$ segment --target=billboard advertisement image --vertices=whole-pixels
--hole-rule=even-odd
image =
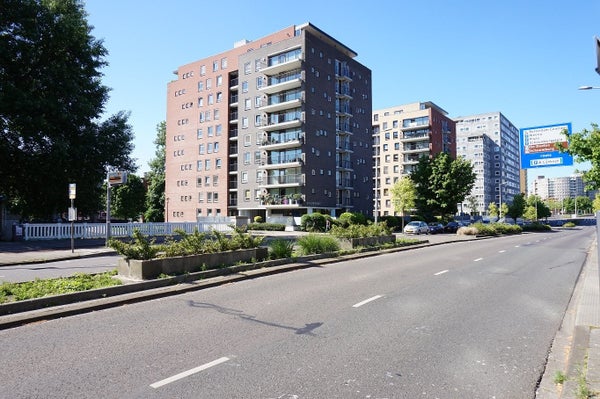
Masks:
[[[557,166],[569,166],[573,165],[573,159],[571,155],[558,151],[555,145],[560,144],[565,148],[569,147],[567,139],[563,133],[566,130],[571,135],[571,123],[557,124],[520,129],[521,157],[521,168],[524,169]]]

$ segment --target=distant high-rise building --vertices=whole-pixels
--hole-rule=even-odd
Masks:
[[[259,216],[274,221],[317,211],[334,215],[347,211],[371,214],[373,207],[372,197],[371,98],[371,70],[355,60],[355,52],[310,23],[287,28],[255,41],[242,41],[235,44],[233,49],[179,67],[175,73],[178,78],[168,84],[167,111],[166,178],[167,217],[169,221],[194,221],[197,217],[225,215],[250,217]]]
[[[462,205],[463,212],[482,215],[486,214],[490,203],[494,201],[499,207],[501,203],[511,203],[514,196],[525,190],[521,185],[519,141],[519,130],[499,111],[462,117],[455,119],[457,132],[456,149],[457,156],[461,156],[472,161],[477,176],[475,185],[469,196],[475,197],[477,209],[470,209],[469,201],[465,200]]]
[[[582,176],[578,174],[568,176],[547,178],[543,176],[539,176],[533,180],[530,190],[532,194],[539,196],[543,200],[549,200],[562,201],[567,198],[573,198],[586,195],[585,186]]]
[[[410,174],[422,156],[432,156],[441,152],[445,152],[455,158],[455,142],[456,134],[454,121],[447,116],[447,112],[432,102],[417,102],[373,111],[373,144],[375,176],[374,190],[376,201],[374,212],[379,216],[396,215],[392,201],[391,187],[404,175]]]

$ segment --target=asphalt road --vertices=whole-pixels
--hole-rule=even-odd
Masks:
[[[41,263],[24,264],[4,266],[0,267],[0,282],[15,282],[32,281],[37,278],[44,279],[64,277],[72,276],[76,273],[88,273],[86,274],[100,273],[116,269],[119,256],[115,255],[103,256],[63,260]]]
[[[561,321],[594,234],[593,227],[561,232],[523,235],[424,248],[280,274],[166,298],[1,331],[0,398],[468,398],[533,398],[537,382],[543,371],[548,349]]]

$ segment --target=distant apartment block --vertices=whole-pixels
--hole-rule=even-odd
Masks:
[[[576,175],[560,177],[547,178],[543,176],[539,176],[531,182],[531,193],[538,196],[543,200],[549,200],[562,201],[567,198],[574,198],[586,195],[584,182],[582,176],[576,174]]]
[[[482,215],[486,214],[490,203],[494,202],[498,206],[502,203],[511,203],[514,196],[524,191],[520,170],[519,131],[501,112],[493,112],[456,118],[456,154],[472,161],[477,176],[475,184],[469,196],[473,196],[476,201],[476,209],[471,209],[467,199],[462,204],[462,211],[466,213]]]
[[[334,215],[349,211],[372,214],[373,205],[372,194],[371,71],[355,60],[357,53],[311,24],[306,23],[287,28],[257,40],[237,42],[232,49],[179,67],[175,73],[177,78],[168,84],[167,111],[166,178],[167,216],[169,221],[194,221],[198,217],[223,215],[252,217],[259,216],[274,221],[317,211]]]
[[[373,111],[373,145],[374,167],[374,196],[377,201],[374,208],[378,216],[396,215],[392,201],[391,189],[401,176],[410,174],[422,156],[430,157],[441,152],[445,152],[456,158],[455,145],[456,133],[454,121],[447,116],[447,112],[432,102],[417,102]]]

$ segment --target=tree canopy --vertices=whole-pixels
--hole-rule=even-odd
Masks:
[[[415,204],[419,212],[426,218],[432,218],[435,214],[445,218],[457,213],[457,204],[463,202],[465,198],[471,191],[475,182],[476,176],[471,162],[463,158],[453,159],[446,153],[440,153],[431,158],[422,156],[410,176],[415,184],[416,192]]]
[[[405,212],[414,208],[415,204],[416,191],[414,183],[408,176],[404,176],[398,180],[391,189],[393,203],[395,212],[399,213],[402,217],[402,229],[404,226],[404,220]]]
[[[588,189],[593,190],[600,188],[600,130],[597,124],[591,124],[592,130],[583,129],[581,132],[575,132],[570,135],[566,132],[564,133],[569,139],[568,149],[560,148],[573,156],[578,163],[588,161],[591,163],[591,169],[582,173]]]
[[[47,219],[66,210],[69,205],[67,191],[69,183],[77,183],[76,206],[80,212],[91,214],[101,208],[102,183],[110,166],[131,171],[136,168],[131,157],[133,133],[128,123],[128,114],[122,111],[103,122],[99,121],[110,90],[101,84],[101,68],[107,64],[104,58],[107,53],[101,42],[92,37],[81,0],[4,0],[0,22],[0,160],[0,193],[7,197],[13,211],[25,218],[37,217]]]
[[[154,141],[156,146],[155,157],[149,163],[151,170],[146,176],[148,186],[148,190],[146,196],[146,204],[145,219],[150,222],[161,222],[165,220],[164,214],[165,204],[165,178],[166,122],[162,121],[157,125],[156,129],[157,135]]]
[[[512,202],[508,207],[508,212],[505,214],[515,220],[518,218],[522,217],[526,209],[527,205],[525,195],[521,193],[514,195]]]

